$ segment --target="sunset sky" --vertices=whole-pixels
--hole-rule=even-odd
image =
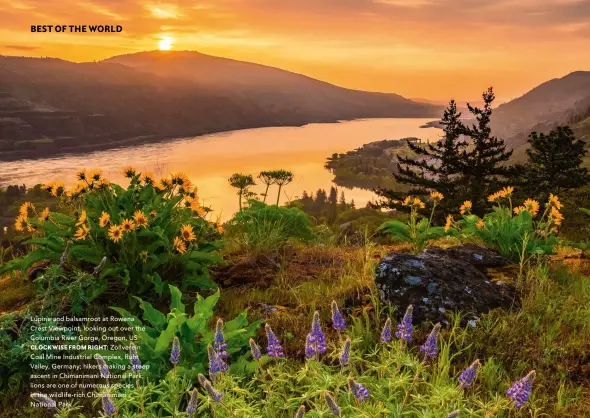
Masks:
[[[453,97],[460,100],[476,98],[487,86],[493,85],[500,100],[508,100],[524,93],[543,81],[577,70],[590,70],[590,0],[209,0],[170,0],[163,2],[144,0],[0,0],[0,55],[53,56],[74,61],[92,61],[119,54],[158,49],[160,42],[171,44],[171,50],[197,50],[204,53],[271,65],[351,88],[399,93],[407,97],[443,100]],[[123,32],[119,34],[30,33],[30,26],[43,24],[102,24],[123,25]]]

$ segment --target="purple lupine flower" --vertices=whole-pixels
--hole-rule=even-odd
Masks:
[[[383,343],[389,343],[391,340],[391,319],[389,318],[388,317],[381,333],[380,340]]]
[[[342,366],[344,366],[348,365],[350,357],[351,343],[351,339],[347,338],[343,346],[340,357],[339,356],[339,361]]]
[[[102,395],[102,406],[104,414],[108,417],[110,417],[114,415],[117,411],[112,399],[110,395],[106,393]]]
[[[349,386],[350,390],[353,394],[356,400],[363,402],[369,398],[369,392],[367,388],[361,384],[356,382],[355,382],[353,378],[349,379]]]
[[[110,375],[109,367],[103,358],[100,354],[95,354],[95,359],[97,360],[98,366],[100,373],[103,378],[108,379]]]
[[[254,338],[250,338],[249,341],[250,349],[254,360],[258,361],[262,356],[260,348],[259,348],[253,339]]]
[[[265,324],[265,329],[267,337],[268,344],[267,345],[267,352],[268,356],[277,358],[284,357],[283,349],[278,339],[272,330],[269,324]]]
[[[305,357],[306,359],[310,359],[314,357],[316,353],[315,346],[315,340],[312,334],[313,333],[308,333],[306,338],[305,349]]]
[[[57,406],[55,401],[48,396],[44,394],[40,393],[33,393],[29,396],[42,406],[46,408],[53,409]]]
[[[198,380],[202,387],[203,386],[204,388],[205,383],[207,380],[207,379],[203,374],[199,373],[198,376]]]
[[[339,330],[345,330],[346,328],[346,324],[344,319],[340,311],[336,302],[337,301],[332,301],[331,305],[332,317],[332,325],[334,329]]]
[[[294,417],[295,418],[303,418],[305,413],[306,409],[304,405],[301,405],[298,409]]]
[[[191,393],[191,394],[187,407],[186,412],[189,418],[193,416],[193,415],[196,411],[198,400],[198,391],[195,387]]]
[[[142,365],[137,352],[137,348],[133,342],[130,342],[129,349],[130,353],[130,357],[131,368],[133,372],[137,373],[142,369]]]
[[[227,371],[229,367],[219,355],[213,347],[209,344],[207,347],[208,356],[209,360],[209,372],[210,376],[214,376],[218,373]]]
[[[311,335],[313,338],[314,350],[319,354],[323,354],[327,351],[326,340],[323,332],[321,328],[320,321],[319,313],[320,312],[316,311],[313,316]]]
[[[457,418],[459,416],[460,412],[460,410],[456,410],[448,414],[446,418]]]
[[[229,357],[229,355],[227,352],[227,345],[224,338],[223,331],[224,322],[220,317],[216,324],[216,328],[213,347],[214,347],[218,354],[223,360]]]
[[[432,330],[425,342],[421,347],[420,345],[420,351],[424,353],[426,357],[436,358],[438,351],[437,345],[438,335],[441,327],[440,323],[437,323]]]
[[[475,360],[470,366],[461,373],[458,379],[462,389],[465,389],[472,385],[476,377],[478,369],[480,365],[480,360]]]
[[[396,337],[411,343],[413,339],[412,336],[413,328],[412,324],[413,310],[413,306],[409,305],[407,308],[403,318],[401,322],[397,326],[398,331],[394,333]]]
[[[515,407],[519,409],[527,402],[531,394],[534,380],[536,376],[536,371],[532,370],[524,377],[515,382],[509,389],[505,394],[515,402]]]
[[[333,396],[329,393],[327,391],[324,395],[324,398],[329,409],[332,413],[333,415],[337,417],[341,417],[341,410]]]
[[[224,392],[216,391],[209,380],[206,380],[204,386],[205,389],[211,399],[215,402],[219,402],[222,398],[224,396]]]
[[[180,354],[181,350],[179,338],[175,336],[173,340],[172,349],[171,351],[170,362],[175,366],[179,363],[180,359]]]

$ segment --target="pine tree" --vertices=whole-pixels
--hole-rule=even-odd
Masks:
[[[461,163],[461,172],[459,181],[460,193],[473,202],[472,212],[482,216],[488,204],[485,197],[497,190],[503,184],[502,179],[507,177],[514,172],[512,168],[501,164],[509,161],[513,151],[507,151],[504,141],[492,135],[490,126],[492,111],[492,106],[495,96],[491,86],[482,96],[484,103],[484,108],[474,107],[468,104],[468,108],[475,118],[476,123],[462,129],[463,133],[469,140],[469,148],[458,155],[458,159]]]
[[[459,195],[458,190],[461,180],[460,173],[465,169],[461,157],[468,145],[466,141],[460,139],[461,133],[466,130],[461,121],[461,114],[457,109],[455,101],[451,100],[440,121],[443,128],[443,138],[439,141],[422,146],[416,143],[408,142],[408,146],[419,158],[398,156],[397,171],[394,176],[398,183],[411,185],[410,194],[424,195],[433,190],[441,192],[445,197],[444,203],[448,206],[457,206],[463,197]],[[394,208],[400,208],[397,202],[403,200],[404,193],[383,189],[377,189],[377,194],[387,199],[382,206]]]
[[[564,191],[583,186],[590,181],[587,168],[580,167],[586,154],[584,141],[576,139],[572,130],[567,126],[560,126],[547,134],[532,132],[529,137],[531,148],[527,150],[528,161],[523,170],[523,181],[525,190],[531,195],[543,201],[547,199],[549,193],[559,194]]]

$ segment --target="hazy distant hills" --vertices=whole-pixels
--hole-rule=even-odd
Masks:
[[[76,151],[92,150],[175,136],[189,136],[220,131],[265,126],[300,125],[313,122],[329,122],[345,119],[372,117],[438,117],[441,107],[411,101],[398,95],[358,91],[342,88],[301,75],[266,66],[209,56],[195,52],[166,52],[154,51],[114,57],[101,62],[75,63],[57,59],[0,56],[0,159],[10,159]]]
[[[512,147],[517,147],[526,143],[527,137],[531,131],[545,132],[558,125],[569,124],[577,128],[581,120],[590,108],[590,71],[577,71],[569,74],[561,78],[550,80],[538,86],[519,98],[501,105],[495,109],[492,118],[492,123],[494,134],[508,141]]]

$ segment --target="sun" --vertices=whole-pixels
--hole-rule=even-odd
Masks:
[[[172,39],[168,37],[163,37],[159,42],[159,50],[166,51],[171,49],[173,44],[172,42],[173,40]]]

